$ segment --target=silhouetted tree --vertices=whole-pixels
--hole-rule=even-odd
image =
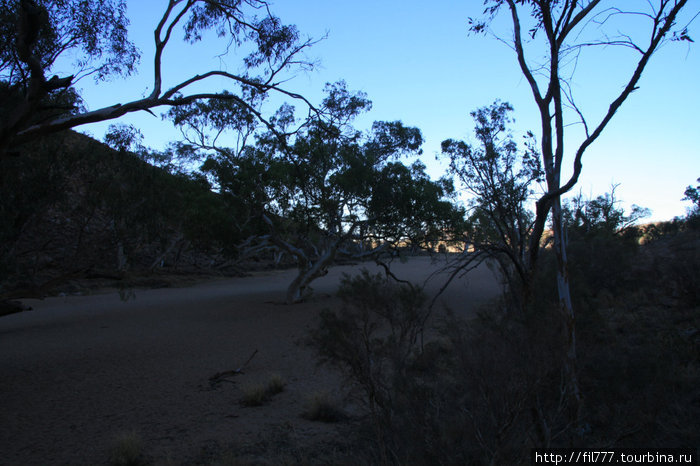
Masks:
[[[522,304],[520,294],[526,295],[531,279],[531,272],[527,264],[528,243],[533,227],[534,215],[527,206],[533,199],[533,183],[541,181],[542,173],[534,136],[529,132],[525,137],[525,145],[520,148],[513,138],[507,125],[513,122],[508,115],[514,110],[510,104],[497,101],[491,105],[470,113],[475,122],[475,131],[478,147],[465,142],[450,139],[442,142],[442,153],[450,159],[450,170],[472,196],[466,241],[473,253],[467,254],[459,260],[458,270],[488,257],[496,261],[509,288],[509,293]]]
[[[318,109],[320,115],[311,119],[300,129],[287,131],[295,122],[293,107],[284,104],[272,119],[278,130],[256,134],[256,145],[247,144],[254,124],[245,108],[212,104],[205,102],[181,107],[170,112],[181,126],[194,155],[203,151],[207,158],[202,168],[231,202],[239,206],[237,222],[248,227],[251,237],[240,246],[241,254],[255,254],[267,249],[286,254],[296,262],[300,273],[288,287],[287,302],[296,302],[304,298],[312,281],[324,274],[338,256],[353,257],[367,256],[394,245],[422,244],[449,236],[463,218],[463,213],[443,198],[453,191],[448,181],[432,182],[425,173],[425,166],[417,162],[410,168],[391,160],[403,155],[419,153],[423,137],[418,129],[404,126],[401,122],[375,122],[370,132],[364,135],[350,124],[356,116],[371,107],[371,103],[363,93],[353,93],[342,82],[326,86],[327,95]],[[237,147],[222,147],[217,142],[224,131],[231,131],[239,136]],[[261,221],[265,231],[261,233]]]
[[[531,90],[540,115],[541,125],[540,151],[545,173],[546,190],[536,203],[535,219],[528,249],[528,266],[534,269],[548,216],[551,210],[555,254],[557,259],[557,286],[561,312],[565,322],[568,343],[566,370],[569,375],[568,392],[578,406],[582,400],[576,373],[575,315],[572,307],[567,269],[566,240],[562,218],[561,195],[572,189],[578,181],[582,168],[582,159],[586,150],[601,134],[623,103],[638,86],[642,73],[662,43],[668,40],[691,40],[686,27],[676,32],[671,32],[688,0],[662,0],[658,2],[645,2],[635,6],[638,10],[609,6],[600,0],[579,1],[523,0],[487,0],[485,13],[487,19],[478,21],[470,19],[470,30],[478,33],[490,30],[490,20],[502,10],[506,10],[513,27],[512,40],[503,40],[510,44],[515,52],[519,66]],[[638,54],[638,59],[621,91],[611,99],[608,109],[595,124],[590,124],[574,99],[567,75],[574,75],[578,61],[571,59],[587,48],[620,46]],[[565,156],[565,132],[568,126],[567,119],[572,114],[583,127],[585,138],[573,152],[572,172],[569,178],[561,179]],[[633,31],[629,24],[614,24],[617,19],[646,21],[645,27]],[[541,61],[532,61],[532,52],[544,57]],[[528,28],[527,37],[523,33],[523,28]]]
[[[128,19],[125,0],[0,0],[0,33],[4,39],[0,44],[0,91],[3,119],[0,125],[0,158],[15,152],[18,146],[39,136],[90,123],[118,118],[128,113],[164,106],[176,107],[205,99],[232,101],[245,108],[262,121],[266,121],[260,111],[260,104],[267,94],[274,91],[296,99],[304,98],[280,87],[284,72],[290,69],[308,68],[312,65],[300,55],[314,42],[310,39],[302,40],[295,26],[285,25],[271,13],[266,0],[237,0],[232,2],[212,0],[169,0],[154,29],[155,51],[152,58],[154,70],[151,92],[147,96],[89,111],[82,108],[75,84],[84,77],[92,76],[98,81],[132,74],[139,64],[139,52],[127,36]],[[178,27],[183,29],[185,42],[196,43],[208,29],[238,46],[248,42],[251,52],[242,59],[245,71],[238,73],[216,70],[195,74],[169,87],[165,87],[162,67],[164,51]],[[72,56],[76,57],[72,75],[49,77],[59,60]],[[202,90],[202,86],[223,78],[227,91]]]
[[[586,199],[580,194],[569,201],[565,201],[563,205],[563,221],[569,234],[586,235],[599,232],[612,236],[624,234],[640,219],[647,217],[651,214],[651,210],[633,204],[630,214],[626,215],[624,209],[618,206],[619,202],[615,192],[619,185],[615,184],[608,193],[598,196],[594,199]]]
[[[687,187],[684,193],[685,197],[681,200],[687,200],[692,202],[692,206],[689,211],[688,215],[692,217],[696,217],[700,216],[700,184],[696,188],[691,185]],[[697,179],[698,183],[700,182],[700,178]]]
[[[410,167],[398,162],[390,162],[383,166],[375,176],[374,184],[366,215],[368,219],[368,229],[377,239],[394,244],[403,244],[417,246],[431,246],[431,250],[439,243],[445,252],[450,242],[462,244],[460,234],[464,227],[464,210],[455,206],[449,199],[454,195],[454,187],[452,181],[444,178],[434,182],[425,172],[426,167],[421,161],[416,161]]]
[[[277,137],[268,139],[280,162],[285,164],[284,177],[267,209],[272,214],[266,217],[271,232],[262,239],[294,257],[300,272],[288,288],[287,302],[295,302],[303,299],[311,281],[324,274],[337,256],[353,257],[368,256],[383,248],[404,244],[422,244],[430,238],[443,238],[453,229],[446,225],[461,218],[461,214],[442,198],[449,192],[445,184],[430,181],[420,163],[408,168],[390,159],[404,155],[421,153],[422,136],[418,129],[404,126],[401,122],[375,122],[367,135],[350,126],[354,117],[372,105],[363,93],[350,93],[343,82],[326,87],[327,96],[320,107],[325,119],[314,119],[286,145],[279,144]]]

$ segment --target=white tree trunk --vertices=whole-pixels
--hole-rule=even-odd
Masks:
[[[128,267],[128,261],[124,249],[124,245],[122,240],[118,240],[117,244],[116,253],[117,268],[118,272],[122,273],[126,271]]]
[[[565,365],[569,394],[573,402],[577,418],[581,408],[582,398],[577,376],[577,363],[575,321],[575,315],[571,299],[566,248],[566,234],[562,220],[561,202],[560,198],[556,198],[552,208],[554,247],[557,264],[557,288],[559,300],[559,307],[565,327],[565,342],[566,346]]]
[[[335,257],[338,248],[334,245],[329,247],[317,261],[308,267],[300,267],[299,274],[289,286],[287,292],[286,300],[287,304],[291,304],[299,302],[304,299],[307,286],[315,279],[327,273],[327,269],[332,263]]]

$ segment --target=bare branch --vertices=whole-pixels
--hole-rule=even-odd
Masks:
[[[563,80],[564,86],[565,84],[563,91],[569,105],[577,114],[579,117],[581,124],[583,124],[586,136],[587,138],[590,134],[587,122],[583,114],[579,108],[576,104],[574,100],[572,92],[571,87],[567,81]]]
[[[186,4],[183,8],[170,23],[167,28],[166,35],[162,39],[162,29],[166,24],[174,8],[182,0],[170,0],[167,8],[154,32],[155,45],[154,64],[154,88],[151,97],[155,98],[160,95],[162,83],[162,56],[164,49],[168,42],[175,26],[182,18],[195,2],[192,0],[187,0]]]
[[[229,28],[233,40],[237,40],[236,34],[262,33],[262,28],[246,20],[239,8],[240,3],[218,2],[211,0],[170,0],[154,31],[155,52],[153,58],[154,66],[153,89],[148,97],[76,114],[64,114],[39,122],[35,116],[40,101],[56,90],[73,86],[77,80],[95,73],[103,73],[103,68],[88,69],[81,67],[76,78],[72,76],[60,79],[55,77],[47,81],[41,63],[32,54],[32,44],[22,42],[19,36],[16,56],[21,61],[16,68],[19,74],[29,73],[22,81],[27,83],[29,89],[24,100],[11,112],[12,119],[4,123],[0,129],[0,156],[5,156],[10,147],[19,145],[35,137],[91,123],[118,118],[126,114],[142,110],[147,111],[160,106],[178,106],[202,99],[234,100],[247,109],[282,140],[284,135],[260,113],[258,102],[260,95],[275,92],[303,103],[309,110],[309,114],[320,113],[305,97],[281,87],[281,73],[292,68],[307,69],[313,66],[310,62],[297,58],[303,51],[318,42],[310,39],[298,44],[295,29],[290,29],[289,35],[267,60],[267,70],[260,68],[260,76],[239,75],[222,71],[212,71],[192,76],[173,86],[163,93],[162,59],[164,51],[175,29],[199,1],[221,8],[223,21],[237,25]],[[236,97],[223,92],[199,92],[184,96],[179,95],[195,85],[214,77],[227,79],[242,88],[244,93]],[[77,38],[64,35],[64,39],[53,53],[53,58],[72,48]],[[242,4],[257,9],[263,8],[269,13],[267,2],[247,0]],[[256,63],[245,62],[248,68],[256,68]],[[242,40],[251,40],[251,35],[244,35]],[[9,67],[15,67],[8,61]],[[272,27],[277,27],[276,21]]]
[[[537,83],[527,63],[524,53],[522,41],[520,20],[518,14],[517,8],[514,0],[507,0],[509,6],[511,11],[511,15],[514,29],[514,44],[518,60],[520,67],[530,86],[537,105],[541,107],[544,103]]]
[[[619,95],[610,105],[606,114],[594,130],[583,142],[579,147],[576,153],[573,165],[574,167],[573,173],[569,180],[560,188],[552,192],[547,193],[544,197],[551,198],[559,196],[569,191],[577,182],[582,169],[582,157],[587,148],[597,139],[614,115],[631,93],[637,89],[637,84],[651,57],[654,53],[675,22],[677,15],[687,2],[687,0],[679,0],[668,13],[664,18],[660,18],[663,13],[663,8],[657,14],[658,22],[662,23],[659,29],[655,23],[653,35],[649,46],[639,61],[633,73],[624,89]]]

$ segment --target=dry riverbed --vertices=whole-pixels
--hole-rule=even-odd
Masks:
[[[334,396],[343,380],[328,367],[318,366],[313,350],[302,344],[310,328],[316,325],[320,310],[341,305],[334,294],[342,274],[355,272],[362,266],[338,266],[312,285],[316,293],[308,302],[291,306],[281,304],[295,270],[256,273],[249,277],[214,280],[181,288],[134,290],[134,294],[108,290],[88,296],[71,296],[22,301],[34,310],[0,317],[0,465],[91,465],[108,463],[114,443],[140,443],[143,453],[157,464],[214,464],[228,453],[244,459],[297,458],[327,447],[342,456],[343,438],[347,438],[348,423],[324,424],[303,419],[300,415],[311,394],[326,392]],[[464,316],[498,294],[500,287],[489,269],[483,266],[452,284],[439,300]],[[239,402],[248,387],[268,381],[274,373],[285,381],[285,390],[260,407],[245,407]],[[418,256],[392,268],[399,278],[420,282],[445,263]],[[243,372],[211,385],[209,378],[216,373],[239,368],[255,353]],[[428,293],[436,293],[448,275],[441,273],[428,283]],[[364,264],[372,272],[382,271],[371,264]]]

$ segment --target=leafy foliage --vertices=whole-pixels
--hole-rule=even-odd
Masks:
[[[506,281],[514,293],[529,282],[530,272],[528,262],[529,243],[534,217],[528,206],[533,196],[533,185],[541,180],[543,175],[540,165],[534,137],[531,132],[524,136],[525,143],[522,149],[514,140],[508,128],[512,120],[508,115],[514,110],[510,104],[497,101],[490,105],[470,113],[475,122],[475,134],[479,146],[451,139],[442,142],[442,153],[449,158],[451,172],[472,196],[467,236],[468,241],[476,251],[496,260]]]
[[[573,301],[582,312],[595,306],[597,297],[628,287],[634,288],[634,275],[629,272],[634,266],[634,261],[639,259],[638,252],[642,229],[635,223],[650,214],[650,210],[634,205],[629,216],[619,205],[615,192],[617,185],[613,185],[611,191],[592,199],[586,199],[580,194],[569,201],[563,203],[562,215],[568,242],[569,269],[572,285],[571,293]],[[554,266],[551,261],[551,257],[546,257],[537,282],[541,289],[542,277],[547,275],[551,280],[554,273]],[[538,290],[535,294],[541,297],[548,293]]]
[[[239,225],[245,225],[250,238],[240,247],[243,253],[254,254],[269,248],[292,257],[299,269],[299,276],[289,287],[287,299],[290,303],[304,298],[310,282],[323,274],[337,256],[356,257],[370,254],[377,246],[386,247],[412,243],[418,245],[456,235],[463,222],[463,212],[446,199],[454,192],[450,181],[431,182],[420,162],[407,167],[396,160],[402,156],[420,154],[422,136],[418,129],[405,126],[400,122],[375,122],[369,132],[363,133],[351,126],[354,118],[372,107],[365,93],[348,91],[345,81],[326,85],[326,96],[319,108],[319,114],[292,131],[296,122],[293,108],[284,104],[271,120],[276,128],[264,132],[258,131],[247,109],[230,103],[203,102],[174,109],[169,113],[187,136],[194,156],[206,158],[201,168],[219,188],[223,197],[235,207]],[[239,135],[236,147],[221,147],[217,142],[226,131]]]
[[[363,400],[367,415],[358,421],[372,437],[358,437],[356,450],[366,452],[360,462],[396,464],[529,464],[529,449],[544,446],[590,448],[603,444],[616,448],[655,443],[679,446],[692,445],[697,436],[700,371],[697,292],[687,293],[692,286],[697,291],[698,230],[686,229],[642,246],[630,248],[630,236],[597,230],[571,241],[573,291],[577,313],[578,372],[588,407],[580,425],[569,422],[576,405],[565,395],[566,373],[563,366],[566,343],[560,320],[556,293],[544,286],[556,273],[553,252],[545,249],[534,281],[533,312],[501,314],[495,304],[486,305],[479,315],[465,323],[448,314],[426,328],[419,288],[391,283],[367,273],[345,278],[339,290],[343,308],[325,311],[310,337],[322,360],[338,366],[347,377],[345,385]]]
[[[406,242],[423,243],[430,238],[444,237],[457,228],[453,223],[461,221],[461,213],[442,198],[452,193],[448,182],[433,183],[424,172],[424,166],[415,163],[410,169],[400,163],[390,161],[402,155],[419,153],[422,138],[419,129],[406,127],[400,122],[375,122],[369,134],[362,134],[351,126],[352,118],[372,105],[364,95],[350,93],[343,82],[327,86],[327,96],[321,107],[326,118],[314,120],[288,144],[280,145],[278,138],[270,137],[263,142],[275,151],[279,166],[284,166],[283,182],[279,183],[268,209],[278,219],[289,219],[292,223],[274,222],[269,241],[296,257],[300,268],[301,289],[317,274],[322,273],[337,253],[352,256],[366,253],[378,246],[398,245]]]
[[[632,227],[638,220],[647,217],[651,214],[649,209],[634,205],[630,214],[626,215],[622,208],[617,207],[618,201],[615,194],[616,185],[614,185],[610,192],[590,200],[584,199],[582,195],[578,195],[569,202],[564,204],[563,213],[567,230],[570,235],[576,235],[577,237],[599,233],[609,235],[625,234],[627,232],[634,234]]]
[[[684,193],[685,197],[681,200],[686,200],[691,201],[693,205],[690,209],[689,214],[690,217],[695,217],[700,216],[700,184],[696,187],[690,186],[687,187]],[[697,179],[698,183],[700,183],[700,177]]]
[[[0,26],[4,37],[13,39],[0,43],[0,78],[11,86],[26,86],[28,77],[35,71],[32,67],[39,66],[45,75],[51,73],[61,56],[74,56],[75,78],[93,74],[97,80],[103,80],[113,76],[124,76],[133,73],[139,61],[139,52],[127,37],[128,19],[126,15],[126,4],[124,0],[53,1],[43,0],[1,0],[0,5]],[[26,57],[33,54],[31,61]]]
[[[539,406],[533,406],[533,390],[546,388],[557,376],[550,349],[546,344],[555,342],[557,337],[541,328],[537,342],[521,328],[508,330],[493,322],[484,321],[465,324],[447,316],[438,329],[426,326],[428,310],[424,293],[415,285],[396,284],[364,271],[356,276],[343,278],[338,294],[344,304],[340,310],[323,311],[319,326],[311,333],[311,341],[322,360],[338,366],[348,378],[348,387],[358,391],[369,416],[368,424],[373,434],[367,461],[385,464],[519,464],[534,435],[534,415],[547,416],[546,421],[552,426],[561,424],[554,391],[540,391]],[[546,412],[538,415],[535,407]],[[424,333],[432,336],[423,341]]]
[[[415,356],[424,322],[429,312],[425,305],[425,296],[419,286],[397,285],[389,281],[380,274],[373,275],[364,269],[355,277],[344,275],[338,294],[346,304],[338,311],[325,310],[321,314],[321,324],[311,333],[310,342],[317,349],[322,360],[339,366],[349,378],[362,392],[366,408],[372,416],[379,447],[386,450],[386,436],[390,430],[395,413],[396,381],[405,379],[411,358]]]
[[[425,172],[425,165],[418,161],[408,167],[400,163],[391,162],[385,165],[377,175],[374,190],[368,206],[367,214],[371,231],[376,231],[377,237],[396,243],[403,242],[416,245],[428,244],[457,238],[464,227],[464,211],[456,207],[448,198],[455,193],[451,180],[444,178],[434,183]]]
[[[284,24],[270,12],[268,4],[263,0],[247,0],[232,2],[205,0],[175,0],[168,2],[160,20],[154,25],[155,49],[153,57],[154,77],[151,94],[131,101],[89,111],[79,106],[79,95],[75,85],[81,78],[92,75],[99,80],[132,74],[138,65],[139,52],[127,36],[128,22],[125,0],[1,0],[0,31],[10,39],[0,44],[0,81],[8,117],[0,127],[0,156],[4,157],[22,144],[38,136],[65,130],[82,124],[115,119],[127,113],[162,106],[174,107],[196,103],[208,99],[212,102],[230,102],[245,109],[261,121],[265,121],[259,107],[268,92],[276,91],[303,101],[301,96],[279,88],[280,75],[291,68],[309,69],[312,63],[298,56],[314,41],[301,39],[296,27]],[[243,60],[243,71],[238,74],[212,70],[194,75],[164,90],[162,68],[164,51],[178,25],[183,28],[185,40],[191,43],[201,40],[206,30],[214,30],[218,37],[229,39],[229,47],[247,48],[250,52]],[[210,82],[215,77],[227,80],[226,90],[203,90],[189,92],[194,85]],[[75,57],[71,75],[47,77],[51,74],[60,72],[58,65],[64,66],[69,57]],[[67,105],[55,106],[55,101],[66,101]]]

